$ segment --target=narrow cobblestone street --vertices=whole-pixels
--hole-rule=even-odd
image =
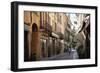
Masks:
[[[66,60],[69,59],[67,60],[74,59],[78,59],[79,58],[78,54],[76,50],[73,49],[69,52],[67,52],[54,56],[44,60]]]
[[[45,12],[25,11],[24,14],[24,21],[25,25],[24,30],[24,48],[24,61],[29,61],[52,60],[66,60],[79,59],[90,58],[90,14],[72,13],[65,12],[67,13],[59,12]]]

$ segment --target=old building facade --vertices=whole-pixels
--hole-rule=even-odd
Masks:
[[[24,57],[25,59],[26,57],[25,61],[32,60],[40,60],[41,56],[41,50],[39,46],[40,44],[40,35],[41,35],[39,31],[40,31],[39,26],[40,28],[40,13],[39,12],[35,12],[25,11],[24,14],[24,43],[25,41],[24,46],[24,52],[25,50],[24,54],[25,52]]]
[[[65,13],[49,12],[39,12],[25,11],[24,14],[24,59],[25,61],[29,61],[42,60],[47,59],[54,56],[64,52],[65,45],[64,36],[65,28],[64,28],[66,24],[67,26],[67,17]]]

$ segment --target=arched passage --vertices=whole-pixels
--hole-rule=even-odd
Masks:
[[[39,56],[38,57],[39,49],[39,43],[40,45],[39,39],[40,41],[39,34],[38,27],[36,23],[35,22],[32,26],[32,35],[31,48],[31,57],[32,61],[33,61],[37,60]]]

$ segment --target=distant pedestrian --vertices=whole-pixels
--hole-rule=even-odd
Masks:
[[[68,52],[70,56],[71,53],[71,48],[68,48]]]
[[[70,55],[73,49],[73,48],[72,44],[69,48],[69,55]]]

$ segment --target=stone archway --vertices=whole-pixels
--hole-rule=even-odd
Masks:
[[[39,54],[40,52],[39,51],[39,46],[40,48],[39,44],[40,46],[40,40],[39,42],[40,38],[40,37],[37,24],[35,23],[33,23],[32,28],[32,34],[31,47],[31,57],[32,61],[38,60],[39,58]]]

